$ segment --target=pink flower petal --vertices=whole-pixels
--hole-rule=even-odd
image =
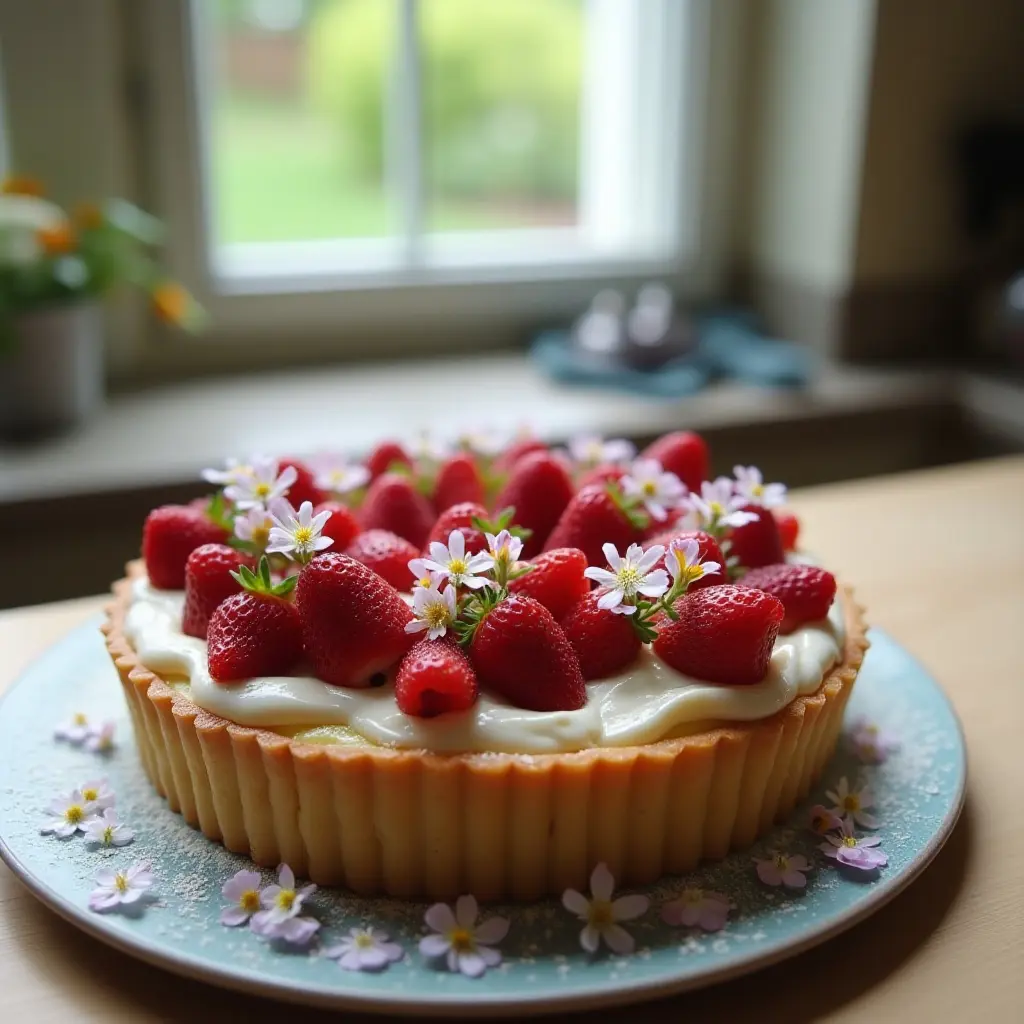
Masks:
[[[635,894],[621,897],[612,902],[612,911],[614,920],[619,921],[630,920],[640,916],[646,912],[649,906],[649,900],[646,896]]]
[[[444,903],[437,903],[428,908],[424,916],[425,924],[435,931],[442,933],[450,931],[457,926],[456,918],[450,906]]]
[[[606,863],[601,862],[593,870],[590,881],[592,894],[595,899],[606,901],[610,901],[614,891],[614,878]]]
[[[453,952],[456,958],[456,969],[466,977],[475,978],[481,977],[486,972],[487,966],[483,958],[476,952],[457,953]]]
[[[419,943],[419,950],[422,955],[428,958],[434,958],[442,956],[448,953],[451,947],[450,942],[441,934],[431,934],[422,938]]]
[[[587,952],[592,954],[596,952],[600,943],[600,932],[593,926],[589,924],[581,930],[580,937],[580,943],[582,948]]]
[[[249,913],[243,910],[240,906],[226,908],[221,912],[220,919],[221,924],[228,927],[236,927],[245,923],[249,918]]]
[[[470,895],[463,895],[457,898],[455,909],[455,918],[458,925],[462,928],[471,931],[475,924],[478,913],[478,905],[474,896]]]
[[[487,945],[493,945],[501,942],[508,934],[510,923],[508,919],[501,917],[493,917],[484,921],[476,928],[475,937],[478,942]]]
[[[562,901],[563,905],[567,910],[585,920],[587,919],[589,908],[589,901],[580,893],[573,889],[567,889],[562,896]]]
[[[605,927],[601,934],[605,942],[612,951],[619,955],[629,955],[635,950],[635,942],[632,936],[618,924],[612,924]]]

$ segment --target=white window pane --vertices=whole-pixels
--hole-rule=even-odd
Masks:
[[[386,186],[384,128],[396,28],[396,0],[218,0],[215,4],[195,6],[207,20],[204,31],[213,64],[208,104],[211,229],[216,245],[384,237],[398,229]]]
[[[584,11],[583,0],[516,0],[512,2],[481,2],[477,0],[421,0],[418,7],[422,60],[424,183],[428,230],[454,231],[576,225],[578,215],[579,141]]]

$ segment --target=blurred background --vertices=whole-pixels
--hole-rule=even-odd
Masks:
[[[23,583],[0,594],[0,607],[100,592],[136,552],[143,516],[155,504],[202,494],[197,472],[231,454],[306,455],[326,448],[360,454],[381,438],[531,430],[552,443],[586,432],[645,440],[672,428],[698,429],[709,438],[717,472],[741,460],[795,486],[899,471],[1024,449],[1024,4],[1010,0],[298,0],[0,0],[0,154],[6,179],[0,202],[0,528],[19,541],[10,555]],[[54,572],[29,571],[44,548]]]

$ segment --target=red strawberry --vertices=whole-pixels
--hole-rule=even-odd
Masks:
[[[297,475],[296,481],[289,488],[286,496],[289,501],[297,510],[305,500],[315,506],[324,500],[326,496],[315,484],[315,477],[312,471],[301,461],[291,458],[287,458],[280,461],[279,466],[279,472],[288,467],[295,468]]]
[[[409,561],[420,556],[420,550],[398,535],[385,530],[374,529],[359,534],[343,552],[370,568],[398,590],[403,591],[410,590],[412,583],[412,576],[408,567]]]
[[[395,473],[385,473],[375,479],[369,488],[360,511],[360,520],[364,529],[384,529],[397,534],[422,549],[434,521],[434,514],[427,499],[417,491],[408,477]]]
[[[528,455],[540,452],[547,452],[547,446],[541,441],[535,438],[525,438],[513,443],[497,456],[494,462],[494,470],[500,473],[508,473],[523,458]]]
[[[774,643],[784,616],[784,607],[778,599],[762,591],[731,585],[722,585],[685,594],[675,602],[674,609],[680,618],[674,621],[663,615],[657,622],[658,636],[653,645],[654,652],[676,670],[697,679],[728,685],[750,685],[762,681],[767,673]]]
[[[498,494],[494,508],[515,507],[513,522],[532,531],[531,536],[524,541],[523,558],[530,558],[542,550],[549,535],[572,498],[574,491],[573,483],[562,461],[546,451],[537,451],[522,457],[516,463],[509,478]],[[571,541],[550,547],[576,546]]]
[[[484,484],[474,459],[468,453],[460,453],[450,458],[440,466],[435,484],[433,502],[435,510],[440,513],[457,504],[466,503],[482,504],[485,499]]]
[[[201,510],[189,506],[165,505],[152,510],[146,519],[143,532],[142,552],[150,582],[159,589],[183,589],[185,582],[186,560],[195,548],[207,543],[222,543],[228,539],[228,531],[213,521]]]
[[[533,568],[523,576],[510,582],[509,589],[513,593],[533,598],[548,609],[559,621],[578,600],[590,592],[591,583],[584,575],[587,564],[586,555],[576,548],[560,548],[542,553],[533,560]]]
[[[232,682],[260,676],[275,676],[287,674],[301,658],[303,647],[302,630],[295,607],[287,597],[295,587],[295,576],[276,584],[271,579],[268,560],[262,557],[257,575],[245,566],[239,568],[237,579],[244,589],[223,601],[212,614],[207,631],[209,672],[217,682]]]
[[[614,674],[633,663],[640,651],[642,643],[628,616],[599,608],[596,601],[604,591],[599,590],[580,599],[561,620],[561,626],[576,652],[584,679],[589,680],[601,679]]]
[[[576,547],[583,551],[590,565],[604,566],[606,561],[601,547],[606,543],[612,543],[621,551],[641,538],[642,528],[605,485],[593,484],[580,490],[571,500],[548,538],[545,550],[566,547]]]
[[[367,457],[364,464],[369,471],[371,481],[387,472],[393,464],[398,463],[411,468],[413,464],[412,460],[399,443],[392,441],[385,441],[378,445]]]
[[[781,633],[789,633],[802,624],[822,619],[826,616],[834,600],[837,587],[836,580],[832,574],[816,566],[783,563],[752,569],[742,579],[740,585],[755,588],[771,594],[781,601],[785,609],[785,618],[781,627]]]
[[[719,572],[703,576],[689,583],[689,591],[729,583],[725,557],[716,539],[704,531],[668,530],[645,541],[643,546],[648,547],[660,544],[668,548],[673,540],[695,539],[698,544],[699,557],[702,563],[712,561],[719,564]],[[672,557],[666,551],[666,558]]]
[[[699,492],[701,483],[709,478],[709,455],[706,443],[700,435],[691,432],[681,431],[667,434],[657,439],[642,452],[641,458],[657,460],[665,470],[678,476],[690,490]]]
[[[576,655],[564,632],[550,612],[532,598],[515,595],[508,597],[486,613],[476,630],[470,648],[470,655],[481,684],[499,693],[516,706],[537,711],[577,710],[586,704],[586,688]]]
[[[329,537],[333,540],[332,551],[342,551],[349,546],[361,531],[358,520],[352,510],[343,503],[335,501],[324,501],[314,508],[314,513],[318,514],[323,511],[330,511],[332,514],[325,524],[322,530],[322,535]]]
[[[799,522],[796,516],[790,511],[782,509],[775,509],[772,513],[777,525],[784,550],[788,552],[796,550],[799,531]]]
[[[474,518],[486,523],[489,514],[481,504],[465,502],[450,507],[440,515],[431,529],[424,548],[428,548],[430,543],[437,542],[447,545],[451,532],[457,530],[462,533],[465,540],[467,554],[473,554],[487,550],[487,542],[483,531],[473,524]]]
[[[754,504],[742,505],[740,510],[756,514],[758,518],[742,526],[734,528],[729,535],[731,546],[730,554],[737,558],[739,564],[749,569],[762,566],[776,564],[784,561],[784,553],[781,539],[775,519],[770,510]]]
[[[242,586],[230,573],[243,565],[252,566],[252,559],[239,551],[224,544],[204,544],[192,551],[186,561],[185,586],[185,600],[181,630],[187,635],[205,639],[211,615],[222,601],[241,590]]]
[[[584,472],[578,481],[576,488],[580,489],[593,483],[602,484],[611,481],[617,481],[627,474],[629,468],[620,464],[602,463]]]
[[[411,644],[412,638],[404,629],[413,616],[397,590],[369,568],[347,555],[329,552],[315,557],[302,570],[296,590],[296,598],[307,651],[318,677],[334,685],[361,687],[370,685],[398,661]]]
[[[427,718],[449,712],[466,711],[477,701],[479,691],[476,675],[467,656],[459,645],[442,639],[436,640],[423,639],[414,644],[403,658],[399,666],[395,683],[395,695],[399,710],[408,715]]]

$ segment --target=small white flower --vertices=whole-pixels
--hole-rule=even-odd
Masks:
[[[224,491],[225,497],[234,502],[238,509],[242,510],[258,505],[267,506],[275,499],[284,497],[297,478],[297,470],[292,466],[287,466],[279,472],[279,465],[277,459],[261,458],[253,460],[250,474],[241,475],[227,486]]]
[[[116,723],[109,719],[99,727],[90,729],[85,739],[84,745],[87,750],[93,753],[107,754],[114,749],[114,737],[116,729]]]
[[[755,467],[745,467],[738,465],[733,468],[736,479],[735,490],[746,504],[754,504],[769,508],[785,505],[787,491],[786,485],[779,483],[764,483],[761,471]]]
[[[490,559],[491,568],[500,566],[505,569],[514,566],[522,553],[523,541],[519,538],[514,536],[507,530],[502,530],[496,535],[485,533],[488,547],[487,555]]]
[[[103,911],[121,904],[131,904],[138,901],[149,892],[155,881],[150,861],[144,861],[130,867],[124,871],[116,871],[109,868],[102,868],[96,875],[97,888],[90,894],[88,907],[94,911]]]
[[[677,475],[664,470],[658,461],[650,459],[640,459],[633,463],[629,471],[620,481],[623,491],[627,496],[639,498],[647,511],[657,522],[664,522],[668,517],[668,510],[677,508],[685,497],[688,490]]]
[[[90,732],[90,727],[87,716],[83,713],[77,711],[68,722],[59,724],[54,731],[54,737],[76,745],[83,744]]]
[[[656,544],[645,552],[639,544],[630,545],[624,557],[620,556],[614,544],[606,543],[602,549],[612,571],[596,567],[588,567],[583,574],[609,591],[598,599],[598,607],[620,614],[632,615],[636,610],[635,602],[638,595],[650,598],[659,598],[669,589],[668,573],[662,568],[654,569],[665,553],[665,547]]]
[[[754,513],[739,510],[739,506],[745,503],[742,497],[734,493],[733,482],[730,478],[723,476],[714,481],[704,481],[701,485],[701,494],[690,493],[683,501],[683,505],[691,515],[688,525],[693,525],[697,529],[724,527],[739,527],[754,521],[759,517]]]
[[[439,587],[445,578],[445,573],[430,569],[427,559],[417,558],[409,561],[408,566],[414,578],[413,588],[420,588]]]
[[[201,476],[205,481],[222,486],[238,484],[253,475],[253,466],[252,461],[243,461],[233,458],[228,458],[224,469],[218,469],[208,468],[203,470]]]
[[[115,794],[104,777],[103,779],[89,781],[80,786],[77,790],[85,801],[95,807],[96,811],[101,811],[113,807],[116,802]]]
[[[261,551],[265,550],[269,540],[270,531],[274,525],[274,516],[287,517],[292,510],[290,503],[284,497],[272,500],[267,507],[256,505],[234,517],[234,535],[241,540],[252,544]]]
[[[287,864],[279,866],[278,883],[267,887],[260,895],[261,904],[264,909],[253,915],[250,922],[250,929],[256,934],[268,939],[279,939],[290,943],[301,944],[306,943],[321,926],[315,919],[300,917],[304,901],[316,891],[317,887],[314,883],[297,890],[294,873]]]
[[[60,838],[67,838],[83,830],[87,822],[97,815],[98,808],[84,798],[79,790],[74,790],[68,796],[54,801],[48,806],[47,811],[51,816],[51,820],[40,829],[41,834],[52,834]]]
[[[425,912],[424,921],[436,933],[425,936],[420,942],[419,949],[423,956],[432,959],[444,958],[448,971],[459,972],[472,979],[483,975],[489,967],[494,968],[502,961],[501,952],[492,947],[504,939],[509,929],[508,918],[492,917],[477,924],[478,904],[473,895],[462,895],[456,902],[454,911],[445,903],[434,904]]]
[[[310,465],[314,473],[315,483],[319,489],[337,494],[344,494],[364,486],[369,480],[371,474],[365,466],[350,462],[345,456],[337,454],[319,454],[310,459]]]
[[[261,909],[261,877],[258,871],[241,869],[223,884],[221,892],[230,905],[223,908],[220,915],[220,923],[227,927],[236,927],[245,923]]]
[[[873,806],[873,795],[867,787],[854,788],[849,786],[847,778],[843,776],[835,789],[826,792],[826,797],[833,802],[832,812],[843,820],[844,824],[852,830],[854,823],[868,829],[878,829],[879,821],[867,810]]]
[[[453,454],[453,446],[447,441],[428,431],[423,431],[412,445],[411,452],[415,459],[430,462],[442,462]]]
[[[83,829],[87,841],[104,846],[122,846],[134,841],[134,832],[129,827],[119,822],[116,810],[112,807],[108,807],[102,814],[87,821]]]
[[[457,439],[459,446],[484,457],[493,457],[502,451],[506,446],[507,442],[504,436],[496,431],[484,429],[477,429],[464,432]]]
[[[684,581],[687,586],[706,576],[721,573],[721,565],[714,561],[701,562],[699,542],[692,538],[676,538],[670,542],[665,558],[668,570],[677,585]]]
[[[443,573],[454,587],[465,587],[469,589],[478,589],[487,585],[489,581],[478,573],[487,571],[494,564],[490,554],[482,552],[467,556],[465,548],[465,538],[461,531],[454,530],[450,532],[448,546],[436,541],[429,545],[429,558],[422,561],[427,570]]]
[[[388,935],[371,927],[350,929],[349,934],[339,943],[324,950],[323,955],[328,958],[337,960],[343,969],[355,971],[381,971],[404,957],[404,950],[396,943],[388,941]]]
[[[595,867],[590,878],[591,900],[574,889],[568,889],[563,893],[562,902],[566,909],[586,923],[580,934],[580,944],[587,953],[596,953],[602,940],[614,952],[620,955],[627,955],[633,952],[635,945],[633,937],[621,926],[620,922],[634,919],[645,913],[649,906],[648,897],[641,895],[628,895],[613,900],[615,881],[606,864],[602,862]]]
[[[308,561],[314,554],[331,546],[334,542],[331,537],[322,535],[323,527],[333,514],[328,510],[323,511],[314,516],[312,502],[306,501],[301,504],[298,514],[288,502],[287,507],[281,506],[279,510],[282,514],[273,516],[274,525],[270,529],[267,552],[287,554],[298,561]]]
[[[637,448],[630,441],[623,439],[604,440],[596,435],[581,435],[571,439],[568,443],[569,451],[575,463],[590,466],[594,466],[604,463],[618,463],[627,462],[634,457]]]
[[[428,586],[415,586],[412,592],[412,609],[415,617],[405,625],[405,631],[409,633],[427,631],[427,639],[434,640],[444,636],[448,627],[454,623],[456,616],[455,586],[447,585],[442,593],[433,582]]]

